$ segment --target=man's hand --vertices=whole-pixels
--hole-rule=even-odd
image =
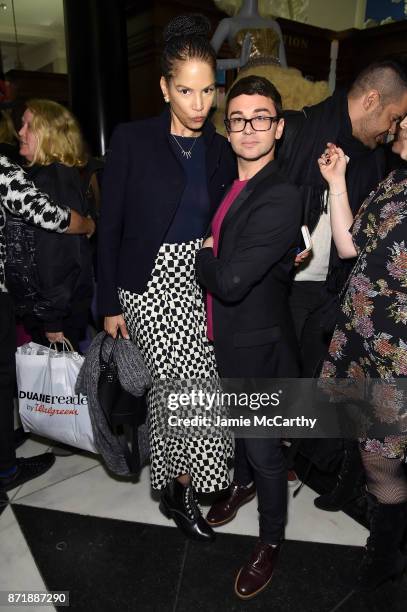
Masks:
[[[89,240],[92,237],[95,232],[96,228],[96,225],[94,220],[88,215],[86,219],[88,220],[89,224],[89,230],[86,234],[86,236]]]
[[[209,236],[204,242],[203,241],[202,248],[213,248],[214,243],[213,236]]]
[[[305,261],[309,256],[311,252],[311,250],[307,251],[306,251],[297,255],[294,262],[294,265],[297,267]]]
[[[50,343],[61,343],[65,340],[64,335],[62,331],[58,332],[45,332],[46,337]]]
[[[71,215],[70,224],[65,233],[70,234],[86,234],[89,239],[92,236],[96,229],[95,223],[91,217],[84,217],[79,214],[75,209],[71,209]]]
[[[116,338],[118,330],[120,329],[121,334],[124,339],[130,339],[124,318],[122,315],[118,315],[114,316],[106,316],[104,319],[104,331],[114,338]]]

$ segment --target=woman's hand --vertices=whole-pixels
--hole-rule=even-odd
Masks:
[[[202,248],[213,248],[214,243],[213,236],[209,236],[204,242],[203,241]]]
[[[324,152],[318,160],[318,164],[323,177],[328,183],[330,187],[343,183],[345,175],[347,162],[344,152],[341,148],[331,143],[327,143],[327,147]]]
[[[118,330],[120,329],[121,334],[124,339],[130,339],[124,318],[122,315],[118,315],[114,316],[106,316],[104,319],[104,331],[114,338],[116,338]]]
[[[62,331],[60,332],[45,332],[46,337],[49,342],[52,343],[61,343],[65,340],[64,335]]]

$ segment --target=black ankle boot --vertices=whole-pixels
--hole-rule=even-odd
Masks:
[[[166,486],[161,496],[160,509],[166,517],[173,519],[179,529],[190,539],[209,542],[215,540],[215,533],[202,516],[200,509],[195,498],[194,490],[191,485],[187,486],[183,486],[179,481],[175,480]]]
[[[363,494],[362,489],[364,481],[364,472],[361,460],[359,448],[357,443],[347,441],[345,445],[344,456],[338,476],[335,488],[330,492],[320,496],[314,500],[314,504],[317,508],[328,511],[337,511],[342,510],[345,505]]]
[[[360,566],[354,590],[361,591],[368,591],[373,590],[390,579],[401,579],[407,568],[407,558],[401,552],[400,548],[407,525],[407,502],[396,504],[380,504],[373,495],[367,493],[370,524],[370,534],[366,546],[366,551]]]

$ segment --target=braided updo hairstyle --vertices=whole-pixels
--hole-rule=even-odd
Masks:
[[[176,61],[185,61],[189,59],[197,59],[209,63],[215,72],[216,66],[216,54],[210,43],[209,38],[211,27],[209,20],[205,16],[198,14],[177,16],[169,22],[165,29],[163,34],[164,42],[164,47],[161,60],[162,74],[168,82],[174,74],[174,65]]]

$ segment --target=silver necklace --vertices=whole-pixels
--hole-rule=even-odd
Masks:
[[[190,159],[192,154],[192,150],[196,143],[197,139],[198,138],[195,138],[193,143],[189,150],[184,150],[183,148],[177,139],[175,135],[171,134],[171,136],[172,136],[179,147],[182,153],[183,157],[187,158],[185,159]]]

